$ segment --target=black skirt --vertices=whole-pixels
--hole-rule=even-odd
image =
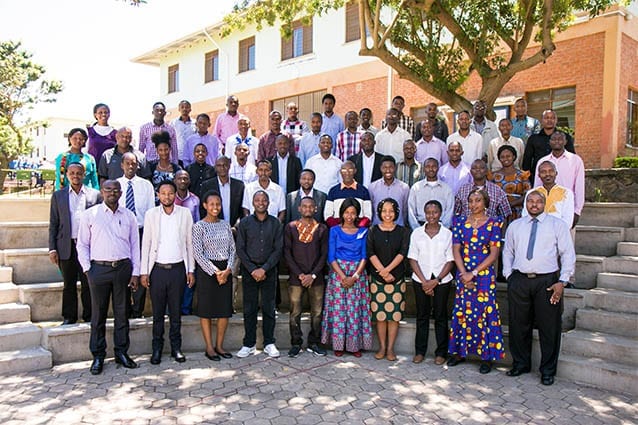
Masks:
[[[194,309],[194,313],[197,317],[210,319],[217,318],[228,318],[232,316],[233,310],[232,299],[233,293],[232,286],[232,275],[228,277],[227,282],[223,285],[219,284],[215,275],[211,276],[204,272],[198,264],[196,270],[196,283],[195,287],[196,299],[196,303]],[[227,267],[227,261],[210,261],[220,270],[225,270]]]

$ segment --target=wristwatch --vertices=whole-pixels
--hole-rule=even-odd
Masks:
[[[560,283],[565,287],[567,287],[569,284],[569,282],[565,281],[559,281],[559,283]]]
[[[313,273],[311,276],[314,281],[317,277],[317,275]]]
[[[478,271],[479,270],[475,269],[471,272],[474,277],[477,277],[478,273]]]

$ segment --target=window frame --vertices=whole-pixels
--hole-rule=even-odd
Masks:
[[[238,73],[241,73],[256,69],[256,39],[254,35],[245,39],[239,41],[239,60]],[[250,53],[252,48],[252,54]]]
[[[204,83],[207,83],[219,80],[219,50],[215,48],[215,50],[207,52],[204,59],[205,64],[204,77]]]
[[[167,93],[169,94],[179,92],[179,63],[169,66],[167,71],[168,77],[168,88]]]
[[[292,23],[292,32],[290,38],[281,37],[281,61],[293,59],[313,53],[313,24],[312,20],[309,24],[305,24],[300,20],[299,20]],[[295,38],[300,34],[301,40],[299,41]]]

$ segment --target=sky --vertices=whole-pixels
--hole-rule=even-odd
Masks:
[[[130,6],[128,1],[113,0],[0,0],[0,40],[21,41],[23,49],[33,53],[33,61],[46,67],[46,79],[62,80],[64,88],[56,103],[38,107],[31,114],[34,119],[53,117],[73,118],[93,122],[92,108],[97,103],[106,103],[111,108],[111,123],[134,126],[151,120],[152,103],[160,97],[159,68],[130,62],[133,58],[217,22],[232,8],[234,0],[150,0],[138,7]]]

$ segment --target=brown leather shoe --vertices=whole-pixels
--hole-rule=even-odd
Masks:
[[[434,361],[436,365],[443,365],[446,361],[446,359],[445,358],[441,356],[437,356]]]
[[[418,354],[414,356],[412,362],[416,364],[422,363],[424,360],[424,355]]]

